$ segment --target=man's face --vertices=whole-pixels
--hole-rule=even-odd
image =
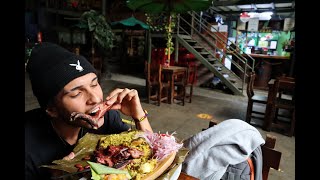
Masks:
[[[75,121],[70,123],[70,116],[72,112],[78,112],[83,113],[90,114],[94,108],[96,106],[103,101],[103,92],[99,83],[97,77],[94,73],[90,73],[83,76],[77,78],[68,83],[58,95],[57,98],[56,107],[58,114],[58,118],[62,119],[69,124],[77,126],[81,126],[89,128],[92,128],[92,126],[86,122],[82,120]],[[98,121],[98,126],[101,127],[105,121],[103,115]]]

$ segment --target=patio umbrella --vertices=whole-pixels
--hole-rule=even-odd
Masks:
[[[113,22],[112,21],[111,26],[116,27],[123,26],[132,28],[136,29],[135,28],[139,29],[143,28],[144,29],[149,29],[149,26],[143,22],[139,20],[132,16],[132,17],[125,19],[124,19],[120,21]]]
[[[184,13],[190,11],[199,11],[208,9],[212,4],[213,0],[127,0],[127,6],[131,9],[136,10],[140,10],[149,13],[174,12],[177,13]]]
[[[149,29],[149,25],[148,25],[141,21],[137,19],[133,16],[132,16],[129,18],[114,22],[111,23],[111,26],[114,28],[124,28],[132,30],[135,29]],[[128,50],[130,56],[133,56],[133,40],[131,36],[130,41],[130,48]]]
[[[167,12],[169,17],[168,20],[168,24],[172,23],[171,22],[171,13],[185,13],[189,11],[199,11],[208,9],[212,4],[213,0],[127,0],[127,5],[130,9],[135,10],[140,10],[144,12],[152,14],[156,14],[164,12]],[[168,46],[168,65],[170,62],[170,49]],[[170,26],[166,33],[170,34],[171,30]]]

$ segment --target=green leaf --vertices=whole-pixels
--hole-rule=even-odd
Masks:
[[[111,27],[107,22],[105,18],[102,14],[100,14],[94,10],[92,10],[84,12],[80,18],[80,22],[79,27],[81,24],[81,27],[86,28],[91,32],[98,45],[99,46],[106,50],[111,48],[115,45],[113,45],[113,41],[115,40],[115,36],[112,31]]]
[[[103,180],[102,177],[98,174],[91,168],[91,179],[96,180]]]
[[[93,162],[87,161],[92,169],[96,172],[96,174],[100,175],[107,174],[126,174],[126,175],[130,180],[131,178],[131,177],[129,173],[127,172],[129,171],[121,170],[117,169],[106,166],[102,164]]]

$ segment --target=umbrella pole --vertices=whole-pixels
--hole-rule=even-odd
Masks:
[[[132,34],[133,34],[131,29],[130,34],[130,45],[129,52],[129,56],[133,56],[133,41]]]
[[[168,24],[169,22],[168,27],[168,34],[171,33],[171,24],[170,26],[171,22],[171,15],[169,12],[169,19]],[[170,49],[172,48],[168,47],[168,60],[167,61],[169,67],[170,64]],[[169,39],[166,40],[169,41]]]

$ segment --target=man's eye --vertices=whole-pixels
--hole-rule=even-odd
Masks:
[[[82,93],[80,92],[75,92],[69,95],[73,98],[77,97]]]
[[[97,84],[92,84],[91,87],[95,87],[98,86],[98,82]]]

